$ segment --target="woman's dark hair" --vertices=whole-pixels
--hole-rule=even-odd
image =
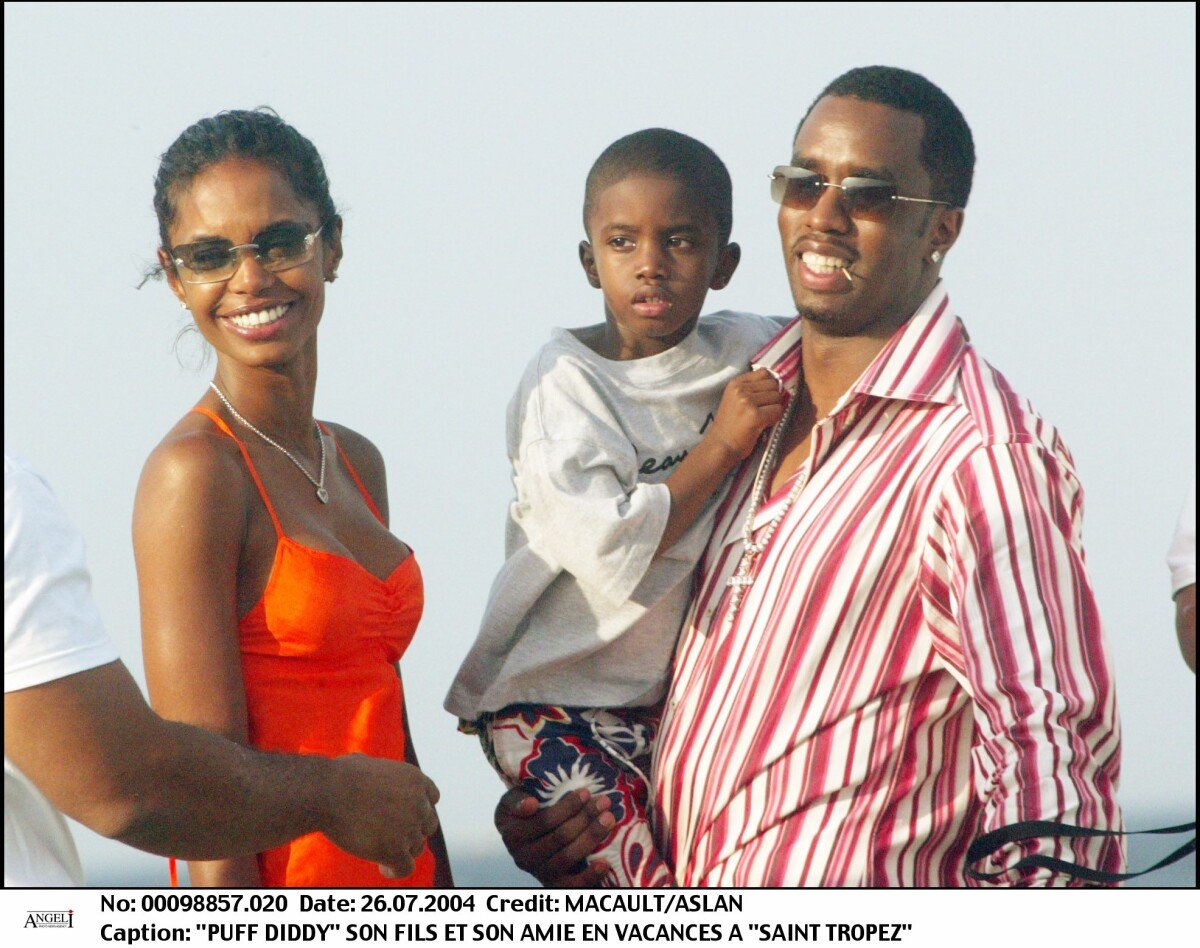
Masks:
[[[154,206],[159,225],[161,247],[169,248],[168,231],[176,213],[176,197],[198,174],[211,165],[226,159],[254,159],[269,165],[283,175],[297,196],[312,203],[320,214],[320,223],[325,224],[337,218],[337,211],[330,195],[328,179],[319,153],[311,142],[266,106],[253,110],[228,110],[200,120],[183,131],[162,156],[155,180]],[[333,228],[323,231],[326,241],[332,238]]]

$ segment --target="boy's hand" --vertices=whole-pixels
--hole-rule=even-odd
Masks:
[[[786,395],[777,377],[764,368],[737,376],[729,382],[724,392],[712,427],[706,435],[729,452],[734,462],[741,462],[753,451],[763,430],[779,421],[783,414]]]
[[[687,455],[666,482],[671,494],[671,510],[656,552],[659,556],[671,549],[695,521],[724,478],[753,451],[763,430],[781,419],[787,397],[776,377],[766,369],[759,369],[736,377],[727,384],[712,425],[701,440]]]
[[[500,799],[495,812],[495,824],[508,851],[518,867],[534,876],[546,887],[588,887],[597,885],[610,868],[603,860],[594,860],[580,870],[579,863],[593,853],[608,835],[616,821],[608,810],[612,803],[604,796],[594,797],[582,790],[568,794],[552,806],[540,809],[535,798],[518,789],[511,789]]]

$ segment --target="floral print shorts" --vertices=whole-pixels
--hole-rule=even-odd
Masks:
[[[578,788],[609,798],[616,825],[592,858],[604,858],[612,868],[602,883],[612,887],[653,887],[673,885],[672,874],[655,849],[649,817],[649,788],[647,777],[657,718],[646,709],[610,709],[570,708],[546,705],[513,705],[482,717],[477,728],[486,756],[509,787],[520,787],[534,795],[547,807]]]

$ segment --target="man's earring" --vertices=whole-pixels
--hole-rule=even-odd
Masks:
[[[941,252],[935,249],[930,255],[930,260],[935,264],[939,263],[942,258]]]
[[[186,310],[187,310],[188,307],[186,301],[181,300],[180,303],[181,309]]]

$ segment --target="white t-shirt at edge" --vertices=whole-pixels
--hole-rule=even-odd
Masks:
[[[1171,574],[1171,586],[1172,596],[1183,588],[1196,583],[1196,557],[1195,540],[1196,528],[1195,483],[1193,479],[1185,504],[1180,515],[1168,555],[1168,564]]]
[[[118,660],[118,652],[104,629],[91,594],[82,536],[71,524],[46,482],[6,447],[4,455],[4,567],[5,607],[4,672],[6,695]],[[48,887],[82,885],[83,875],[79,857],[64,818],[6,755],[4,762],[4,886]]]

